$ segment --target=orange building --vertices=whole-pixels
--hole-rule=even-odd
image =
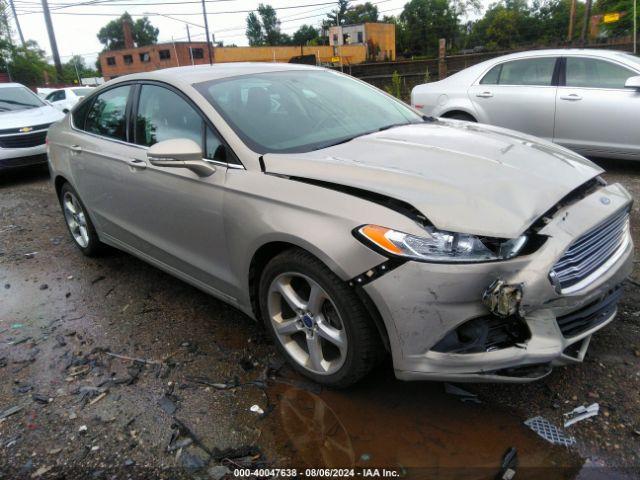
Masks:
[[[367,58],[380,61],[395,61],[396,57],[396,48],[395,25],[391,23],[362,23],[364,24],[337,26],[329,27],[329,37],[330,45],[339,48],[356,45],[367,45]]]

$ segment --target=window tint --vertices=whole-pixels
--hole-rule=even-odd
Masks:
[[[80,105],[73,109],[72,114],[73,125],[79,129],[85,129],[85,120],[90,107],[92,103],[90,99],[80,104]]]
[[[485,84],[494,85],[498,84],[498,81],[502,67],[502,64],[501,64],[494,67],[484,76],[480,82],[480,84]]]
[[[568,57],[566,60],[566,85],[572,87],[611,88],[624,88],[627,78],[637,75],[632,71],[623,67],[607,61],[586,58]]]
[[[86,131],[116,139],[126,141],[126,108],[127,100],[131,87],[129,86],[124,86],[111,89],[97,96],[92,106],[87,115],[85,126]]]
[[[147,146],[169,139],[186,138],[193,140],[202,147],[203,121],[199,113],[177,94],[165,88],[152,85],[142,85],[136,121],[136,143]]]
[[[61,100],[65,100],[66,96],[66,94],[64,90],[60,90],[50,93],[46,99],[51,102],[59,101]]]
[[[209,159],[223,161],[227,161],[226,152],[222,143],[220,139],[211,129],[207,127],[206,130],[206,140],[205,157]]]
[[[548,86],[552,85],[553,74],[556,62],[556,58],[532,58],[507,62],[502,65],[497,77],[497,84],[504,85],[519,85]]]

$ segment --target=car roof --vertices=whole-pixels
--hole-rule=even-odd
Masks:
[[[0,88],[19,87],[28,88],[23,85],[19,83],[0,83]]]
[[[624,51],[604,49],[590,49],[569,48],[565,49],[549,49],[531,50],[504,55],[505,56],[496,57],[492,60],[511,58],[523,58],[537,56],[555,55],[559,56],[566,55],[590,55],[613,59],[618,59],[623,58],[629,55],[629,53]]]
[[[153,71],[122,76],[114,80],[118,81],[139,80],[152,80],[165,81],[171,83],[177,82],[191,84],[243,75],[281,71],[308,70],[326,70],[323,68],[307,65],[282,63],[275,62],[271,63],[261,62],[232,62],[230,63],[222,63],[210,65],[205,65],[174,67]]]

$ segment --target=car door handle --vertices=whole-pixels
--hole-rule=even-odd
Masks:
[[[493,97],[493,94],[491,92],[487,91],[484,92],[476,94],[477,97],[484,98],[489,98]]]
[[[560,99],[570,101],[578,101],[582,99],[582,98],[580,95],[576,94],[567,94],[569,95],[564,95],[560,96]]]
[[[74,144],[70,146],[70,150],[75,153],[81,153],[82,151],[82,147]]]
[[[145,161],[140,159],[132,158],[127,161],[127,162],[129,166],[139,170],[146,169],[147,165]]]

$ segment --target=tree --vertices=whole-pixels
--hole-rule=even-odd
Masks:
[[[291,43],[291,39],[288,35],[284,34],[280,31],[280,22],[277,18],[276,10],[271,6],[260,3],[257,9],[257,16],[255,12],[250,12],[247,17],[247,26],[246,33],[250,46],[269,45],[286,45]]]
[[[538,18],[533,15],[525,0],[502,0],[488,7],[483,18],[474,23],[469,40],[470,45],[483,45],[490,49],[504,48],[510,48],[516,45],[536,42],[540,36],[540,23]]]
[[[349,8],[350,0],[338,0],[338,8],[333,10],[327,15],[327,19],[323,22],[323,26],[327,27],[332,26],[343,25],[347,23],[345,17],[346,13]]]
[[[378,22],[378,7],[367,1],[366,3],[351,7],[345,12],[345,24],[359,24],[369,22]]]
[[[12,46],[11,53],[8,69],[11,75],[13,81],[33,86],[43,84],[45,79],[44,72],[47,71],[50,79],[56,80],[55,69],[46,62],[45,53],[34,40],[28,40],[24,47],[20,46]]]
[[[70,60],[62,65],[62,78],[57,80],[66,83],[78,83],[78,75],[80,78],[87,77],[92,77],[99,76],[98,71],[87,66],[83,57],[79,55],[74,55]]]
[[[405,32],[406,50],[412,55],[437,55],[439,39],[444,38],[452,40],[456,37],[458,30],[458,16],[454,7],[448,0],[410,0],[405,6],[400,16],[400,21],[404,24]]]
[[[536,19],[537,31],[537,37],[536,41],[544,43],[563,41],[567,37],[570,18],[571,0],[544,0],[541,2],[537,0],[532,5],[532,15]],[[573,35],[573,39],[577,39],[580,33],[580,29],[575,27],[580,25],[580,20],[584,15],[585,4],[582,2],[576,2],[576,6]]]
[[[297,45],[305,45],[312,44],[319,39],[319,34],[318,30],[314,27],[310,25],[303,25],[292,35],[292,44]]]
[[[134,22],[129,14],[126,11],[121,17],[108,23],[100,29],[97,35],[98,40],[104,45],[106,50],[122,49],[125,45],[124,38],[123,22],[126,21],[131,25],[132,34],[135,45],[139,47],[156,43],[158,38],[159,30],[152,25],[147,17],[140,18]]]
[[[246,24],[247,22],[246,34],[250,46],[259,46],[264,45],[265,41],[264,34],[262,30],[262,26],[259,19],[255,12],[250,12],[247,17]]]
[[[633,0],[597,0],[594,7],[594,12],[602,14],[608,13],[623,12],[625,13],[619,21],[602,25],[602,30],[609,36],[618,36],[633,35]],[[637,20],[640,25],[640,5],[637,12]]]

